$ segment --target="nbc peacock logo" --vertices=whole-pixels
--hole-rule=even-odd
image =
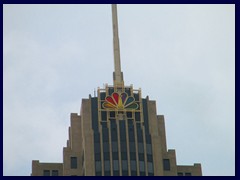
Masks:
[[[138,109],[139,106],[138,105],[135,101],[135,98],[131,96],[128,96],[128,94],[124,92],[122,93],[113,92],[111,96],[107,96],[105,99],[105,101],[102,105],[104,109],[121,110],[134,110]]]

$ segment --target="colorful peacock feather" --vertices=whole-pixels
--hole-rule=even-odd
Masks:
[[[115,109],[122,110],[126,109],[127,110],[131,110],[138,109],[138,105],[135,101],[135,98],[131,96],[128,96],[126,92],[118,94],[120,93],[113,92],[111,96],[107,96],[105,99],[105,101],[102,106],[106,109]]]

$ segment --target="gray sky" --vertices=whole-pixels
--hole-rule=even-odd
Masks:
[[[142,88],[142,94],[157,102],[157,112],[164,115],[167,135],[167,144],[169,149],[176,149],[177,163],[182,165],[200,162],[202,166],[203,175],[235,175],[235,5],[118,5],[119,30],[122,68],[126,85],[133,84],[134,88]],[[3,109],[4,127],[3,137],[4,175],[31,175],[31,161],[36,159],[45,162],[62,162],[62,149],[66,144],[71,112],[79,113],[82,98],[86,98],[105,83],[112,84],[113,61],[111,5],[3,5],[3,89],[4,105]]]

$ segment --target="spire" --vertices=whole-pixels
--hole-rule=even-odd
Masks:
[[[113,33],[113,37],[114,55],[114,71],[113,75],[114,85],[123,85],[123,73],[121,71],[120,53],[119,39],[118,32],[118,25],[117,10],[117,6],[116,4],[112,4],[112,15]]]

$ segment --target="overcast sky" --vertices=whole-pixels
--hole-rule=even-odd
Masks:
[[[157,100],[157,112],[165,116],[167,143],[169,149],[176,149],[177,163],[181,165],[190,165],[201,162],[203,175],[235,175],[235,5],[118,5],[119,30],[122,68],[126,85],[133,84],[134,88],[141,88],[143,97],[149,96],[151,100]],[[79,113],[82,98],[86,98],[105,83],[112,84],[113,59],[111,5],[11,5],[3,5],[3,89],[4,105],[3,109],[4,127],[3,137],[4,175],[31,175],[31,160],[38,160],[45,162],[62,162],[62,152],[68,138],[68,127],[70,123],[70,113]]]

